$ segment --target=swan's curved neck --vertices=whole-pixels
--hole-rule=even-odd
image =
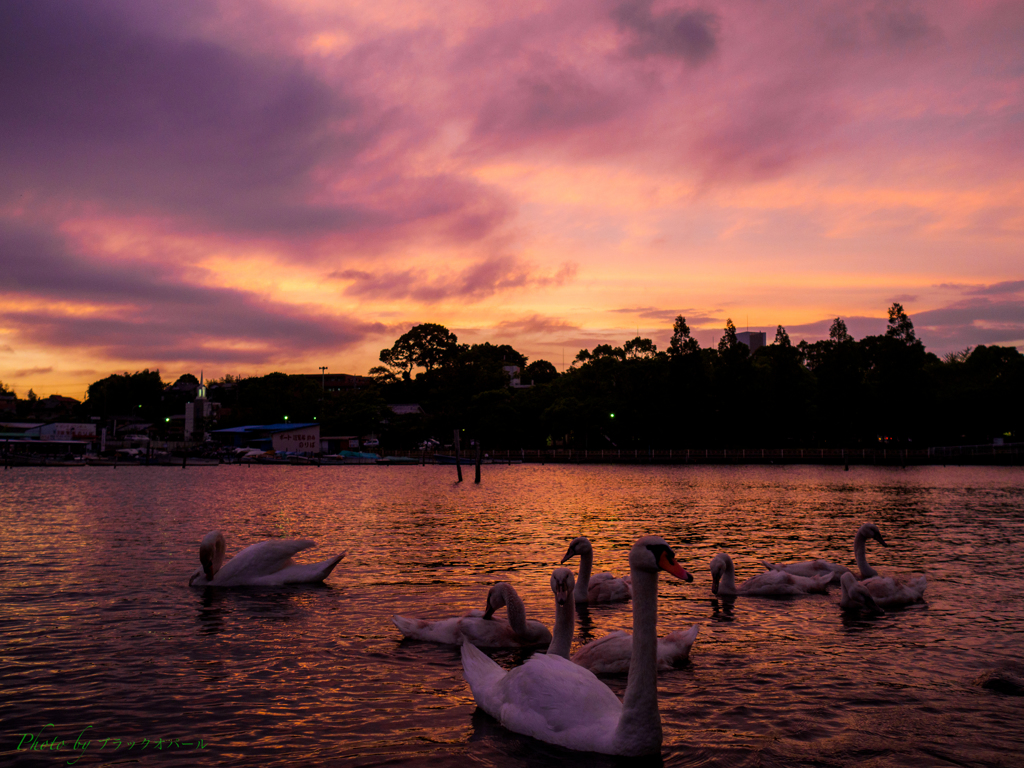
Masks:
[[[854,546],[855,557],[860,573],[860,581],[871,577],[878,576],[878,572],[868,564],[866,557],[866,543],[867,535],[859,529],[855,537]]]
[[[515,633],[520,636],[524,636],[527,630],[526,613],[525,604],[511,585],[505,584],[502,589],[502,594],[506,605],[509,624]]]
[[[734,566],[731,559],[725,561],[725,568],[720,578],[719,589],[718,594],[723,595],[736,595],[735,575]]]
[[[573,599],[566,599],[561,606],[556,604],[556,616],[552,639],[547,652],[550,655],[556,655],[569,658],[574,631],[575,617],[575,607]]]
[[[593,556],[593,551],[585,551],[580,556],[580,568],[574,591],[574,595],[575,599],[584,602],[588,600],[589,581],[592,572]]]
[[[643,754],[659,751],[662,739],[662,733],[657,690],[657,600],[658,574],[631,568],[633,596],[633,640],[628,682],[624,697],[622,713],[616,732],[616,740],[622,754]]]

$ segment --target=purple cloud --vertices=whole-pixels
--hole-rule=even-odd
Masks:
[[[684,59],[690,66],[699,66],[712,57],[718,46],[718,17],[713,13],[698,9],[683,11],[676,9],[668,9],[657,15],[652,12],[653,0],[627,0],[613,9],[612,17],[622,31],[628,34],[629,40],[626,51],[632,57],[645,58],[657,55]]]
[[[35,0],[0,4],[0,151],[5,173],[0,178],[0,199],[10,203],[29,193],[39,209],[97,202],[122,215],[167,215],[192,228],[244,237],[310,238],[331,236],[382,243],[411,236],[411,230],[431,223],[448,238],[473,240],[490,231],[508,215],[507,203],[470,179],[446,174],[405,177],[405,152],[415,149],[393,139],[412,135],[400,107],[380,105],[337,84],[329,85],[295,59],[245,53],[205,39],[161,31],[128,4],[67,4]],[[324,195],[326,181],[334,192]]]
[[[193,285],[186,280],[187,270],[166,264],[113,265],[95,262],[71,249],[56,236],[23,230],[0,231],[0,259],[5,265],[0,294],[36,299],[40,308],[32,310],[0,310],[0,320],[23,342],[53,349],[87,350],[111,359],[142,359],[159,362],[243,362],[257,364],[293,359],[313,350],[341,350],[384,331],[384,325],[351,318],[330,317],[237,289]],[[66,303],[85,304],[86,312],[51,308]]]
[[[349,269],[332,272],[327,277],[350,282],[343,292],[351,296],[394,299],[410,298],[431,303],[454,297],[478,301],[502,291],[563,285],[575,277],[578,265],[566,262],[553,273],[541,274],[515,257],[491,257],[480,261],[454,275],[436,278],[430,276],[423,270],[384,271],[372,273],[364,270]]]

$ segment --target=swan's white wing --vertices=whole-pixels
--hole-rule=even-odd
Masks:
[[[216,574],[213,583],[221,586],[252,584],[257,580],[275,573],[292,564],[291,557],[301,551],[315,546],[315,542],[307,539],[284,540],[272,539],[253,544],[245,548],[227,562]]]
[[[395,615],[391,620],[405,637],[412,639],[443,644],[457,645],[462,643],[463,638],[459,625],[462,617],[455,617],[430,621],[407,616]]]
[[[868,590],[877,604],[883,608],[891,608],[909,605],[922,600],[926,585],[926,577],[920,576],[908,582],[894,579],[890,577],[873,577],[860,582],[862,586]]]
[[[786,596],[806,594],[810,592],[820,592],[825,591],[826,586],[832,579],[831,571],[820,576],[808,577],[796,576],[783,570],[770,570],[748,579],[737,587],[737,592],[744,595],[755,596]]]
[[[309,564],[298,564],[293,562],[279,570],[261,577],[256,577],[246,583],[255,586],[276,586],[288,584],[322,583],[346,554],[344,552],[322,562]]]
[[[632,597],[630,578],[616,578],[610,573],[605,572],[592,576],[588,586],[588,601],[593,603],[600,602],[616,602],[628,600]]]
[[[502,677],[497,684],[501,698],[500,723],[511,730],[572,749],[587,751],[608,751],[615,734],[622,711],[621,703],[614,693],[591,672],[565,658],[538,653]]]
[[[583,646],[571,657],[571,661],[585,668],[598,675],[614,675],[628,673],[632,649],[632,634],[619,630],[615,630],[602,637]]]

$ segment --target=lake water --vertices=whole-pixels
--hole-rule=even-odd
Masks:
[[[389,619],[395,613],[440,617],[483,605],[489,584],[507,579],[523,596],[531,619],[554,620],[549,577],[573,537],[585,533],[595,545],[595,569],[625,573],[628,548],[640,534],[661,534],[695,576],[691,585],[661,576],[658,633],[701,624],[689,664],[659,676],[659,696],[665,737],[661,758],[641,763],[675,766],[1011,766],[1024,764],[1024,697],[980,685],[986,675],[1014,682],[1024,677],[1024,468],[650,467],[484,466],[483,484],[455,484],[455,467],[419,466],[13,469],[0,472],[0,762],[9,765],[193,765],[611,766],[620,760],[565,751],[507,732],[474,706],[455,648],[404,641]],[[843,618],[838,591],[789,601],[739,597],[732,606],[712,598],[708,561],[720,550],[733,555],[738,581],[762,570],[759,557],[785,561],[820,556],[852,564],[852,535],[864,520],[877,523],[890,546],[868,543],[868,560],[885,574],[927,574],[926,604],[873,619]],[[214,528],[226,533],[229,554],[267,537],[314,537],[320,547],[299,557],[311,561],[345,549],[349,553],[323,586],[264,590],[200,590],[187,587],[201,536]],[[594,606],[579,620],[576,644],[631,625],[630,604]],[[523,662],[526,651],[495,653],[505,667]],[[43,728],[38,744],[57,739],[57,750],[26,750]],[[626,679],[607,681],[621,696]]]

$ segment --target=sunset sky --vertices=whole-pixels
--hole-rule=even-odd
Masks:
[[[166,382],[187,371],[212,377],[288,372],[367,373],[383,348],[416,323],[441,322],[466,343],[503,343],[562,368],[580,349],[646,335],[664,350],[675,315],[684,314],[702,347],[715,342],[728,316],[740,329],[773,331],[781,323],[795,340],[821,338],[838,315],[857,338],[884,330],[887,306],[901,301],[928,349],[939,354],[978,344],[1024,344],[1024,2],[687,2],[636,0],[285,2],[57,2],[5,0],[0,6],[0,378],[17,392],[83,397],[87,384],[112,373],[158,368]]]

